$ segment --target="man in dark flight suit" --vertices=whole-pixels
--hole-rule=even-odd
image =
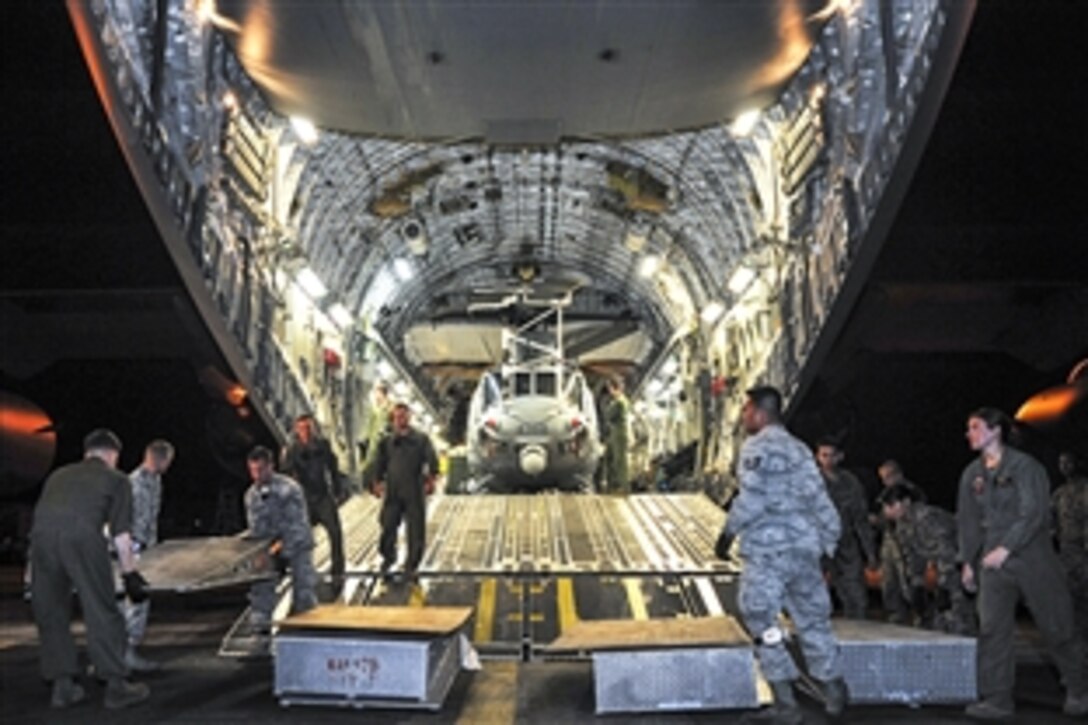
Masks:
[[[314,417],[308,413],[296,418],[292,438],[283,451],[281,469],[284,474],[298,482],[304,492],[311,525],[321,524],[328,536],[331,559],[331,573],[333,589],[339,590],[342,586],[345,569],[345,560],[342,528],[336,501],[339,496],[342,483],[337,460],[328,441],[316,434]]]
[[[148,699],[149,689],[145,684],[127,682],[124,658],[127,638],[124,619],[116,603],[114,578],[103,528],[107,523],[119,557],[126,594],[136,603],[147,599],[147,583],[135,568],[131,536],[131,491],[128,478],[115,469],[122,445],[116,435],[105,429],[96,429],[84,439],[84,460],[62,467],[48,477],[35,509],[31,534],[32,590],[33,611],[41,642],[41,670],[44,678],[53,682],[51,707],[62,708],[77,704],[85,698],[84,690],[75,680],[78,670],[76,651],[70,629],[72,588],[78,595],[85,622],[88,652],[98,676],[107,680],[104,703],[110,710],[125,707]]]
[[[844,454],[839,441],[826,437],[817,442],[816,459],[828,493],[839,514],[841,522],[841,535],[833,557],[827,562],[833,589],[843,605],[843,617],[851,619],[865,619],[868,595],[863,570],[876,567],[876,555],[863,487],[853,474],[840,467]]]
[[[967,715],[980,719],[1006,720],[1014,717],[1013,687],[1015,676],[1014,634],[1016,606],[1022,596],[1045,641],[1066,689],[1065,714],[1075,716],[1088,715],[1088,695],[1082,673],[1082,644],[1074,634],[1071,597],[1049,533],[1049,481],[1044,468],[1034,458],[1004,443],[1011,423],[1001,411],[984,407],[969,415],[966,436],[972,450],[980,455],[964,469],[959,485],[957,515],[962,585],[970,591],[977,588],[980,629],[977,648],[979,701],[967,707]]]
[[[428,436],[410,425],[411,411],[405,403],[397,403],[392,409],[392,430],[380,441],[374,472],[374,493],[384,499],[380,515],[381,531],[380,546],[382,572],[387,576],[397,559],[396,545],[397,533],[402,520],[407,520],[408,554],[404,569],[408,580],[414,579],[423,555],[425,543],[425,497],[434,492],[438,463],[434,448]]]

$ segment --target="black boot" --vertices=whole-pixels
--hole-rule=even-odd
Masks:
[[[774,696],[772,705],[757,712],[747,714],[741,719],[741,723],[773,723],[777,725],[801,725],[803,721],[803,715],[795,697],[791,681],[773,681],[769,683]]]
[[[848,699],[848,692],[845,681],[841,678],[836,678],[828,681],[822,682],[822,688],[825,699],[825,712],[831,717],[836,718],[842,715],[845,709]]]

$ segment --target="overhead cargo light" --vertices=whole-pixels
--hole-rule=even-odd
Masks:
[[[730,126],[730,131],[737,136],[747,136],[754,128],[760,117],[761,113],[760,109],[751,109],[741,113],[735,118]]]
[[[639,272],[640,276],[648,278],[653,276],[656,273],[660,266],[661,262],[660,258],[655,255],[646,255],[641,261],[639,267]]]
[[[337,325],[344,328],[349,327],[353,324],[354,320],[352,315],[342,303],[336,303],[328,309],[328,314]]]
[[[712,324],[718,320],[725,311],[724,305],[718,301],[712,301],[705,306],[700,314],[701,319],[707,324]]]
[[[312,121],[303,117],[295,116],[290,116],[290,122],[296,135],[303,144],[311,145],[318,140],[318,130]]]
[[[414,273],[413,267],[407,259],[401,258],[396,258],[393,262],[393,272],[400,281],[407,281],[413,277]]]
[[[742,264],[733,273],[728,283],[728,287],[731,292],[738,295],[744,292],[754,280],[756,276],[755,271],[751,268]]]
[[[627,249],[636,254],[642,251],[646,246],[648,239],[648,230],[644,227],[640,225],[632,225],[628,230],[625,237],[625,245]]]
[[[306,294],[315,300],[319,300],[325,296],[328,291],[325,285],[317,276],[310,267],[304,267],[296,274],[296,281]]]
[[[388,269],[383,269],[376,276],[369,288],[364,304],[364,308],[368,310],[377,310],[387,303],[395,290],[396,286],[396,281]]]

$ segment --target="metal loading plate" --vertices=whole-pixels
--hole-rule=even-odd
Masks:
[[[354,707],[390,707],[440,709],[461,665],[463,629],[471,614],[471,609],[462,607],[421,608],[417,607],[370,607],[324,606],[283,620],[273,642],[275,657],[274,691],[282,704],[318,704]]]
[[[196,538],[168,540],[146,550],[139,558],[138,569],[147,580],[151,591],[185,593],[238,585],[277,576],[268,549],[270,541],[263,539],[245,539],[238,537],[202,537]]]
[[[952,704],[967,703],[977,699],[976,658],[976,641],[972,638],[875,622],[848,620],[833,620],[833,630],[840,643],[843,670],[852,703]]]
[[[750,639],[731,616],[642,620],[610,620],[578,622],[548,647],[545,652],[555,653],[592,651],[596,713],[756,708],[759,704],[755,661]]]

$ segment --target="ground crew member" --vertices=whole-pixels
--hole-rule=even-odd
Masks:
[[[118,555],[126,594],[136,603],[147,598],[147,583],[137,570],[132,553],[131,528],[131,490],[127,477],[115,470],[121,447],[120,439],[108,429],[96,429],[83,440],[84,460],[62,467],[48,477],[34,511],[31,534],[32,606],[41,644],[41,669],[43,677],[52,683],[51,707],[64,708],[85,700],[85,691],[75,680],[78,670],[76,652],[70,629],[72,589],[78,594],[86,628],[88,653],[98,676],[107,681],[103,704],[112,710],[147,700],[150,691],[146,684],[127,682],[124,658],[126,636],[124,619],[116,603],[114,578],[103,528],[107,523]]]
[[[162,476],[171,465],[175,452],[172,444],[164,440],[154,440],[146,447],[142,463],[129,475],[132,497],[132,529],[131,533],[133,553],[138,562],[141,553],[158,542],[158,519],[161,507],[162,491]],[[125,664],[132,672],[144,672],[158,670],[159,664],[140,655],[137,648],[145,636],[149,612],[149,601],[134,603],[126,599],[123,603],[127,634],[127,646],[125,654]]]
[[[963,470],[959,486],[957,513],[962,584],[970,591],[977,587],[980,628],[977,650],[980,701],[968,706],[967,715],[982,719],[1011,719],[1014,714],[1013,689],[1015,674],[1014,630],[1017,602],[1023,598],[1061,674],[1067,692],[1063,712],[1072,716],[1088,714],[1088,694],[1085,690],[1082,668],[1082,644],[1074,635],[1071,600],[1065,578],[1050,538],[1048,523],[1049,483],[1045,470],[1034,458],[1006,444],[1010,421],[1001,411],[984,407],[968,416],[966,436],[971,449],[980,455]]]
[[[915,612],[923,620],[927,619],[928,605],[925,579],[927,567],[931,565],[937,570],[936,611],[933,620],[934,628],[951,633],[964,635],[975,634],[973,608],[962,588],[957,563],[958,543],[954,517],[951,513],[915,500],[915,491],[901,482],[885,489],[881,496],[884,518],[895,526],[893,530],[903,561],[903,568],[908,577],[906,593]]]
[[[407,520],[408,554],[404,569],[407,580],[415,580],[425,545],[425,497],[434,493],[438,462],[433,445],[427,435],[411,426],[411,412],[406,403],[397,403],[392,409],[392,430],[380,441],[375,466],[375,494],[384,499],[380,513],[381,534],[379,547],[382,558],[381,571],[387,580],[397,559],[396,543],[398,530],[402,520]]]
[[[624,392],[622,381],[617,376],[606,381],[610,399],[605,412],[605,419],[607,430],[605,457],[605,480],[608,492],[628,493],[630,489],[628,466],[628,436],[630,403]]]
[[[296,418],[291,439],[282,452],[281,469],[285,475],[295,480],[304,490],[310,525],[322,525],[328,538],[331,561],[332,587],[338,592],[342,586],[345,569],[345,561],[343,537],[337,502],[342,492],[342,478],[336,457],[328,441],[316,433],[316,424],[312,415],[307,413]]]
[[[902,624],[911,623],[910,606],[911,589],[910,582],[913,577],[925,577],[924,561],[922,571],[909,572],[905,569],[896,534],[896,522],[883,517],[883,505],[881,496],[894,486],[902,485],[909,491],[912,501],[926,503],[926,497],[921,488],[906,478],[901,466],[897,461],[888,458],[877,469],[882,488],[875,503],[875,510],[870,517],[870,522],[880,533],[879,561],[881,576],[882,602],[891,622]]]
[[[268,448],[257,446],[247,455],[247,466],[252,483],[245,493],[244,498],[250,537],[272,540],[271,552],[290,570],[292,586],[292,611],[297,614],[311,609],[317,605],[315,589],[317,579],[312,560],[314,541],[304,494],[299,484],[287,476],[275,473],[273,467],[274,455]],[[275,604],[276,580],[267,580],[252,584],[250,591],[251,614],[250,621],[256,631],[263,633],[269,629]]]
[[[778,624],[783,609],[788,610],[798,635],[809,673],[822,682],[828,714],[840,716],[846,704],[846,688],[842,677],[838,645],[830,629],[830,597],[821,573],[820,556],[832,556],[840,535],[840,519],[830,499],[808,448],[786,430],[781,421],[782,395],[771,386],[750,389],[740,417],[748,437],[740,450],[739,491],[731,506],[716,551],[727,552],[734,537],[739,537],[739,552],[744,565],[741,572],[738,603],[743,622],[756,643],[760,666],[772,689],[775,704],[753,717],[783,723],[801,723],[803,718],[791,686],[799,673],[785,646],[785,633]]]
[[[876,568],[877,564],[871,526],[868,521],[865,493],[860,482],[853,474],[840,467],[844,454],[839,443],[832,438],[823,438],[817,443],[816,457],[828,494],[838,511],[842,526],[840,539],[833,558],[825,562],[832,586],[842,605],[844,617],[854,619],[864,619],[867,607],[867,593],[864,575],[865,567]]]
[[[1088,642],[1088,477],[1074,453],[1064,452],[1059,457],[1059,469],[1067,481],[1054,492],[1051,501],[1054,533],[1058,546],[1059,558],[1065,572],[1073,601],[1075,630],[1081,643]],[[1088,678],[1088,669],[1084,674]]]

